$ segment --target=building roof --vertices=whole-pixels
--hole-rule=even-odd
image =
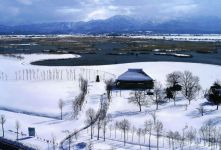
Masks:
[[[153,81],[153,79],[149,76],[141,69],[128,69],[128,71],[127,71],[121,75],[117,78],[117,81]]]

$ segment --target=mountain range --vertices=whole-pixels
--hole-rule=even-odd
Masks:
[[[46,23],[30,24],[10,26],[11,25],[0,25],[0,34],[96,34],[111,34],[115,35],[122,34],[146,34],[153,33],[155,34],[160,33],[169,34],[175,33],[180,34],[184,33],[189,34],[221,34],[221,19],[217,18],[206,18],[208,17],[200,18],[195,18],[182,20],[173,20],[161,22],[144,21],[136,19],[126,16],[116,16],[103,20],[94,20],[86,22],[81,21],[79,22],[58,22]]]

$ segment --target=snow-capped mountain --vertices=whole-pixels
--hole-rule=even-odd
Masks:
[[[93,20],[86,22],[81,21],[79,22],[57,22],[49,23],[31,24],[12,26],[0,26],[0,33],[3,34],[77,34],[75,33],[84,34],[102,34],[107,33],[111,34],[134,33],[146,33],[146,31],[151,31],[154,33],[193,33],[191,34],[198,33],[221,33],[221,20],[217,18],[195,18],[184,20],[175,20],[164,22],[159,23],[155,23],[151,21],[144,21],[136,19],[126,16],[115,16],[104,20]]]

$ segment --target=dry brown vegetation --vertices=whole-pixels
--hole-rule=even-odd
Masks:
[[[49,53],[90,53],[92,54],[97,52],[95,51],[100,49],[97,45],[102,44],[106,44],[119,45],[112,48],[116,52],[142,52],[147,53],[157,49],[161,51],[171,50],[180,51],[194,51],[204,53],[216,52],[220,45],[219,43],[205,42],[200,42],[178,41],[174,41],[143,39],[136,39],[124,37],[86,37],[65,37],[33,38],[16,38],[0,39],[0,47],[6,49],[13,48],[17,49],[25,47],[17,44],[24,43],[36,43],[42,47],[42,52]],[[16,45],[10,45],[14,43]],[[29,50],[31,49],[29,46]],[[29,45],[32,46],[34,45]]]

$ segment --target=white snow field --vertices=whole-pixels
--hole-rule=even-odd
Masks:
[[[156,34],[157,35],[149,35],[145,36],[141,35],[135,36],[130,36],[131,38],[135,38],[152,39],[162,39],[166,40],[183,41],[199,41],[212,42],[216,42],[221,41],[221,36],[218,34],[204,34],[200,35],[184,34],[164,34],[160,35]]]
[[[67,55],[63,56],[57,55],[50,55],[52,56],[32,54],[33,55],[22,55],[23,60],[14,57],[0,56],[0,115],[5,115],[6,119],[5,128],[5,137],[9,139],[16,140],[16,135],[15,122],[19,120],[21,127],[19,131],[27,135],[23,136],[19,135],[20,141],[25,144],[41,150],[53,149],[53,145],[52,138],[55,137],[55,149],[59,149],[59,144],[68,134],[85,127],[85,122],[86,118],[85,113],[89,108],[93,108],[97,112],[99,108],[101,95],[105,93],[105,85],[104,81],[111,78],[115,79],[119,75],[131,68],[141,68],[150,76],[155,80],[160,82],[165,86],[166,75],[174,71],[182,71],[186,70],[191,71],[194,75],[199,76],[202,89],[207,89],[217,80],[221,80],[221,66],[203,64],[170,62],[144,62],[101,66],[61,67],[34,66],[29,64],[31,61],[36,60],[62,58],[78,58],[78,55]],[[103,142],[103,130],[100,131],[100,140],[97,140],[97,128],[95,124],[93,131],[94,131],[93,140],[90,139],[90,128],[80,131],[77,139],[72,139],[71,149],[86,149],[91,144],[94,150],[109,150],[111,149],[124,150],[148,149],[148,135],[145,140],[142,134],[140,141],[138,135],[134,133],[134,138],[132,141],[132,133],[128,132],[126,146],[124,146],[122,133],[118,128],[115,135],[114,125],[116,121],[120,121],[127,118],[133,127],[139,128],[143,128],[145,120],[152,119],[150,112],[155,111],[155,105],[151,103],[148,107],[144,107],[140,113],[137,106],[128,102],[129,94],[132,91],[124,90],[121,91],[113,91],[108,113],[112,115],[112,120],[107,127],[106,140]],[[180,95],[175,107],[172,101],[159,106],[159,110],[156,113],[157,119],[163,123],[163,133],[167,133],[169,130],[183,132],[185,126],[192,127],[198,129],[204,124],[211,120],[214,126],[221,127],[221,110],[216,110],[216,106],[205,106],[206,112],[204,116],[199,115],[197,108],[206,101],[200,92],[196,100],[192,101],[190,106],[186,109],[186,105],[189,102]],[[78,117],[75,120],[72,115],[72,100],[80,93],[79,84],[79,77],[81,76],[89,81],[89,88],[83,108]],[[204,147],[203,142],[190,144],[186,141],[183,149],[219,149],[218,146],[208,147],[208,143]],[[167,137],[160,137],[159,150],[170,149]],[[60,110],[58,107],[59,98],[65,101],[64,111],[64,120],[59,120]],[[28,127],[34,127],[36,131],[36,137],[28,138]],[[156,137],[154,131],[151,140],[151,149],[156,149]],[[98,74],[102,81],[98,83],[95,80]],[[63,146],[64,149],[68,149],[68,142],[66,141]],[[0,130],[0,135],[2,134],[2,130]]]
[[[127,34],[129,35],[120,36],[123,37],[128,38],[128,37],[132,38],[136,38],[153,39],[162,39],[167,40],[184,41],[200,41],[213,42],[217,42],[221,41],[221,35],[219,34],[181,34],[158,34],[140,35],[133,35]],[[33,38],[31,39],[40,38],[55,38],[74,37],[105,37],[103,36],[108,37],[105,35],[96,35],[98,36],[91,35],[79,34],[75,34],[71,35],[70,34],[66,35],[10,35],[4,36],[6,35],[0,35],[0,39],[7,39],[20,38],[24,39],[26,38],[28,39]],[[34,45],[37,43],[26,43],[24,44],[12,44],[15,45]]]

